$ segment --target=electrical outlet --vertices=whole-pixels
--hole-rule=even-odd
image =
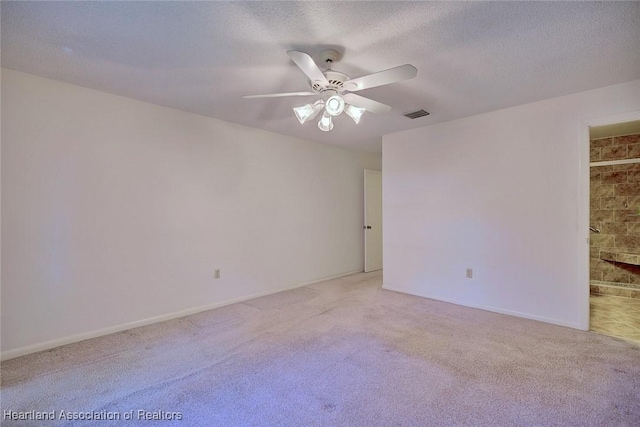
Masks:
[[[219,279],[221,276],[220,269],[215,269],[214,272],[214,277],[215,279]]]
[[[466,271],[466,277],[470,279],[471,278],[473,277],[473,270],[471,268],[467,268]]]

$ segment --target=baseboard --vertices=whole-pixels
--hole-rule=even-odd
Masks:
[[[477,304],[470,304],[456,300],[438,297],[431,295],[407,291],[403,289],[387,285],[383,285],[382,288],[388,290],[394,291],[426,298],[472,308],[479,309],[496,313],[509,315],[522,318],[539,321],[560,326],[581,330],[586,330],[577,323],[565,322],[560,320],[533,315],[526,313]]]
[[[242,302],[247,300],[294,289],[312,284],[334,279],[361,272],[363,270],[356,270],[335,275],[274,290],[254,294],[197,307],[127,323],[65,337],[5,351],[0,354],[0,360],[7,360],[37,352],[47,350],[81,341],[152,324],[183,317],[224,306]]]

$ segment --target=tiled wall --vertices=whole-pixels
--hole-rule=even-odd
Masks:
[[[640,163],[591,167],[591,190],[590,225],[600,229],[601,233],[590,233],[591,245],[590,258],[590,277],[593,284],[613,285],[626,288],[640,289]],[[640,158],[640,134],[627,136],[591,140],[591,162]]]

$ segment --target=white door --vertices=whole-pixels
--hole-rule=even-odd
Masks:
[[[364,272],[369,272],[382,269],[382,175],[381,171],[364,170],[364,178],[365,198],[364,203],[365,207],[364,218],[365,265]]]

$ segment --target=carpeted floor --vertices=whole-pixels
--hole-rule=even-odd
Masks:
[[[74,421],[73,425],[171,425],[181,418],[184,425],[229,426],[270,425],[301,426],[339,425],[358,426],[468,425],[481,426],[640,426],[640,346],[623,340],[382,290],[380,273],[361,273],[229,306],[180,319],[94,339],[2,363],[2,411],[55,411],[55,422],[3,420],[2,425],[60,425],[60,410],[67,416],[121,417],[113,421]],[[147,418],[160,417],[166,420],[141,421]]]

